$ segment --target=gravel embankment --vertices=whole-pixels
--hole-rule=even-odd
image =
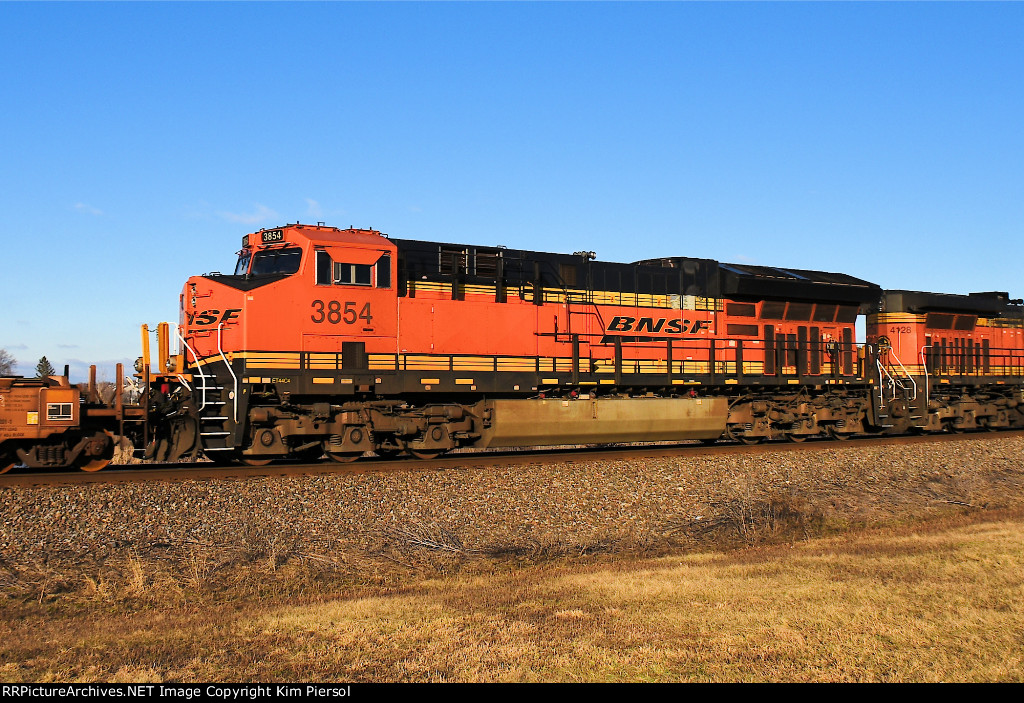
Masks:
[[[0,529],[0,566],[101,563],[128,554],[183,554],[198,547],[251,555],[276,553],[355,572],[387,564],[419,567],[440,555],[515,555],[528,558],[620,549],[655,552],[690,543],[721,539],[756,540],[770,534],[813,534],[823,529],[915,519],[959,508],[1016,508],[1024,505],[1024,437],[981,440],[868,448],[851,443],[807,451],[756,455],[717,455],[704,458],[650,458],[498,468],[454,468],[442,471],[214,481],[195,481],[0,489],[4,519]]]

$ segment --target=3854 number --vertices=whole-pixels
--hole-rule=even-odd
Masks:
[[[371,324],[372,318],[370,303],[366,303],[357,311],[358,303],[350,301],[342,303],[334,300],[325,302],[321,300],[314,300],[311,305],[314,310],[311,316],[311,321],[318,324],[323,323],[336,324],[343,323],[350,325],[354,324],[359,320],[364,320],[367,325]]]

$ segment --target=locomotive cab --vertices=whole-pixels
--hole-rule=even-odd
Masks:
[[[327,398],[375,394],[384,376],[369,369],[370,354],[395,354],[398,322],[394,243],[376,231],[295,224],[245,235],[233,274],[214,273],[188,278],[180,297],[179,354],[160,369],[178,374],[180,386],[170,392],[163,404],[169,418],[164,436],[155,440],[150,455],[167,460],[204,451],[210,457],[237,455],[239,446],[261,456],[300,456],[302,451],[322,452],[320,442],[307,441],[306,414],[296,420],[295,441],[278,427],[284,408],[301,406],[307,410]],[[264,431],[256,418],[279,429]],[[329,402],[315,412],[331,414]]]
[[[395,346],[397,297],[394,284],[394,245],[378,233],[368,230],[341,230],[319,226],[292,225],[245,236],[233,275],[211,274],[189,278],[182,292],[180,330],[183,343],[184,366],[200,366],[208,362],[243,360],[243,371],[257,368],[274,356],[274,368],[299,368],[300,355],[317,354],[341,355],[348,349],[350,359],[335,359],[335,368],[364,368],[367,352],[392,352]]]

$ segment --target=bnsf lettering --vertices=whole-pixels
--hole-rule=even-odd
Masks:
[[[229,309],[222,312],[216,309],[211,309],[198,312],[189,313],[188,318],[188,323],[200,326],[206,326],[224,323],[239,318],[242,309]]]
[[[660,332],[667,319],[661,318],[655,323],[652,318],[641,318],[636,328],[637,333],[645,331],[652,332]]]
[[[708,321],[700,320],[696,321],[660,318],[656,320],[652,318],[640,318],[638,322],[636,318],[625,316],[617,316],[612,319],[607,328],[607,332],[628,332],[632,331],[654,333],[663,332],[673,334],[696,333],[709,327]]]
[[[616,316],[611,322],[608,327],[607,331],[611,332],[618,331],[630,331],[635,320],[635,318],[629,317],[624,317]]]

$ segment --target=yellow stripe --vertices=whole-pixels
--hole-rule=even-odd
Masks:
[[[534,371],[535,367],[535,362],[533,358],[498,358],[498,371]]]
[[[911,313],[899,312],[893,312],[889,313],[874,313],[867,316],[867,324],[904,324],[920,322],[924,319],[924,316]]]
[[[255,369],[260,368],[272,368],[295,369],[299,369],[299,364],[297,360],[293,361],[277,361],[267,360],[265,361],[251,361],[246,363],[247,367]]]
[[[563,289],[559,288],[545,287],[542,293],[544,302],[557,303],[609,305],[628,307],[642,307],[704,311],[724,311],[724,300],[687,295],[669,294],[640,294],[616,291],[588,291],[576,288]],[[418,293],[439,293],[447,297],[451,295],[452,286],[450,282],[423,281],[414,279],[407,282],[409,289]],[[493,300],[497,289],[494,285],[459,284],[459,292],[464,295],[486,297]],[[531,285],[525,285],[520,294],[520,289],[515,287],[506,287],[506,294],[510,299],[514,297],[525,302],[534,302],[533,289]]]

